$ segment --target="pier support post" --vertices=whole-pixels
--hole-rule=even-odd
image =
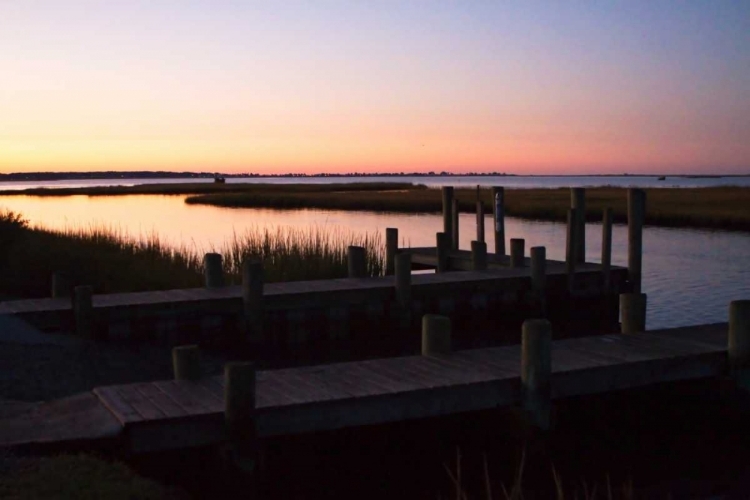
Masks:
[[[585,221],[586,217],[585,200],[585,188],[571,188],[571,208],[576,209],[575,230],[575,262],[579,264],[585,263],[586,244],[585,237]]]
[[[362,278],[366,277],[366,255],[365,248],[360,246],[348,246],[348,278]]]
[[[485,242],[485,221],[484,206],[480,196],[481,191],[479,186],[477,186],[476,216],[476,227],[477,233],[476,240],[481,242]]]
[[[204,257],[204,272],[205,288],[214,288],[223,287],[225,283],[224,280],[224,275],[222,263],[222,258],[221,254],[215,253],[206,253]]]
[[[67,273],[61,271],[57,271],[52,274],[51,281],[51,298],[69,298],[71,295],[71,285]]]
[[[646,203],[646,193],[641,189],[628,189],[628,196],[628,270],[629,280],[632,286],[632,291],[637,293],[641,291],[642,269],[642,239],[643,227],[645,219]]]
[[[86,285],[74,287],[73,304],[73,308],[76,334],[81,337],[86,338],[93,338],[93,305],[92,301],[93,291],[93,287]]]
[[[566,251],[566,270],[568,286],[568,291],[572,294],[574,290],[575,280],[575,269],[576,265],[575,256],[576,226],[575,222],[577,217],[576,209],[569,209],[567,215]]]
[[[472,241],[471,244],[472,269],[476,271],[479,270],[487,270],[487,250],[486,243],[482,241]]]
[[[449,186],[444,186],[442,189],[442,204],[443,226],[443,232],[448,235],[450,241],[452,241],[452,216],[453,210],[454,188]]]
[[[728,355],[730,372],[738,386],[743,389],[750,390],[750,300],[737,300],[731,302],[729,308]]]
[[[510,241],[510,266],[516,268],[524,267],[525,251],[525,240],[520,238],[512,238]]]
[[[407,253],[401,253],[396,255],[395,260],[395,281],[396,299],[399,306],[404,309],[408,310],[411,304],[411,254]]]
[[[531,319],[524,322],[522,328],[522,349],[521,372],[522,397],[523,407],[527,412],[532,424],[544,430],[548,430],[551,426],[551,323],[544,319]]]
[[[532,289],[539,303],[542,316],[546,315],[546,248],[542,246],[538,246],[530,248],[531,264],[531,271]]]
[[[498,255],[506,255],[505,242],[504,209],[504,187],[492,187],[492,201],[494,208],[493,212],[494,220],[494,232],[495,254]]]
[[[263,296],[264,288],[263,265],[260,260],[252,260],[248,259],[243,263],[242,274],[242,286],[243,314],[246,338],[254,342],[260,342],[263,338],[263,323],[264,317]]]
[[[448,272],[450,249],[451,243],[449,234],[445,233],[436,233],[437,259],[437,264],[436,273]]]
[[[398,251],[398,228],[386,228],[386,264],[385,275],[393,275],[395,271],[395,258]]]
[[[422,355],[448,354],[451,350],[451,322],[449,318],[445,316],[431,314],[423,315],[422,324]]]
[[[643,293],[625,293],[620,295],[621,327],[621,331],[623,334],[645,332],[646,328],[647,295]]]
[[[602,266],[602,285],[604,294],[609,294],[611,287],[611,267],[612,245],[612,235],[613,213],[612,208],[605,208],[603,213],[602,228],[601,264]]]
[[[224,377],[225,389],[225,420],[228,437],[233,448],[235,461],[242,469],[251,472],[255,469],[257,457],[257,445],[255,421],[256,397],[256,377],[255,366],[249,362],[233,362],[225,365]]]
[[[200,379],[201,375],[200,360],[200,353],[198,345],[184,345],[172,348],[173,371],[175,380],[181,380],[194,381]]]
[[[458,200],[454,198],[453,200],[452,213],[452,230],[451,237],[452,243],[451,248],[454,250],[458,250],[460,247],[459,232],[459,209]]]

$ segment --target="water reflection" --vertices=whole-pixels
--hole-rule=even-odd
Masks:
[[[383,231],[387,227],[398,227],[402,244],[410,246],[435,245],[435,233],[442,229],[442,218],[436,214],[403,214],[309,210],[236,209],[184,204],[184,196],[61,197],[49,198],[19,196],[0,198],[0,205],[21,212],[34,224],[52,228],[104,225],[135,236],[156,233],[166,242],[175,246],[187,245],[203,250],[219,247],[235,233],[242,234],[247,228],[286,226],[301,228],[317,225],[334,230],[365,231]],[[644,260],[643,269],[644,289],[649,295],[649,327],[679,326],[726,320],[729,300],[750,297],[750,234],[647,227],[644,236]],[[510,218],[506,222],[506,237],[525,238],[527,251],[532,246],[546,246],[549,258],[564,259],[565,225],[556,223],[528,221]],[[613,232],[613,264],[625,266],[627,262],[627,232],[625,226],[615,225]],[[587,224],[587,260],[600,262],[601,224]],[[468,248],[476,234],[475,215],[462,213],[460,220],[460,239],[462,248]],[[488,250],[495,251],[492,238],[488,237]],[[492,226],[488,217],[485,224],[489,236]]]

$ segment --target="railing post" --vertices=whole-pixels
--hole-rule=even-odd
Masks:
[[[731,302],[729,308],[728,354],[728,360],[731,374],[739,388],[750,390],[750,300],[737,300]]]
[[[226,364],[224,374],[225,420],[228,437],[236,453],[236,458],[240,466],[244,463],[248,465],[247,469],[254,470],[257,457],[257,437],[255,421],[256,405],[256,373],[254,364],[249,362],[235,362]]]
[[[477,186],[476,216],[477,235],[476,240],[481,242],[485,242],[485,220],[484,207],[483,203],[481,199],[480,191],[480,187]]]
[[[530,249],[531,263],[531,271],[532,289],[539,302],[542,315],[546,315],[546,248],[542,246],[537,246]]]
[[[362,278],[366,277],[366,255],[365,248],[360,246],[348,246],[348,278]]]
[[[512,238],[510,241],[510,248],[511,252],[510,257],[510,263],[511,267],[517,268],[524,267],[525,257],[525,240],[520,238]]]
[[[92,300],[93,292],[93,287],[86,285],[74,287],[73,308],[76,334],[81,337],[86,338],[93,338],[93,304]]]
[[[225,283],[224,280],[224,275],[222,263],[222,256],[217,253],[206,253],[204,257],[204,279],[206,288],[214,288],[223,287]]]
[[[442,189],[442,204],[443,226],[443,232],[448,235],[450,241],[452,241],[452,216],[453,210],[454,188],[449,186],[444,186]]]
[[[454,197],[452,208],[452,244],[451,246],[453,250],[457,250],[460,248],[459,229],[459,209],[458,200]]]
[[[411,302],[411,254],[407,253],[399,253],[395,259],[395,280],[396,298],[399,305],[402,308],[409,309]]]
[[[472,269],[476,271],[479,270],[487,270],[487,250],[486,243],[479,241],[472,241],[471,244]]]
[[[395,271],[395,257],[398,252],[398,228],[386,228],[386,264],[385,275],[393,275]]]
[[[175,380],[181,380],[194,381],[201,378],[200,357],[199,347],[196,345],[184,345],[172,348],[173,371]]]
[[[263,265],[260,260],[251,260],[249,259],[243,262],[242,273],[242,287],[243,313],[246,337],[252,341],[258,342],[263,339],[263,329],[264,313],[263,300],[264,286]]]
[[[451,247],[450,235],[446,233],[436,233],[437,259],[437,265],[436,272],[438,273],[447,272],[449,267],[450,245]]]
[[[576,209],[575,232],[575,263],[580,264],[585,263],[586,244],[585,231],[585,221],[586,217],[585,200],[585,188],[571,188],[571,208]]]
[[[642,253],[643,227],[645,219],[646,201],[646,196],[645,191],[638,189],[628,189],[628,269],[629,279],[632,286],[633,292],[641,292],[642,286]]]
[[[645,332],[646,328],[647,294],[642,293],[625,293],[620,295],[621,327],[621,331],[623,334]]]
[[[71,295],[71,287],[69,278],[66,272],[57,271],[52,274],[51,289],[51,298],[69,298]]]
[[[431,314],[423,315],[422,324],[422,355],[448,354],[451,350],[451,322],[449,317]]]
[[[522,328],[522,345],[521,378],[523,406],[534,425],[544,430],[550,429],[551,423],[551,323],[544,319],[531,319],[524,322]]]
[[[492,187],[492,195],[494,226],[495,255],[506,255],[505,242],[504,209],[504,187]]]
[[[608,294],[611,290],[611,267],[612,245],[612,235],[613,213],[612,208],[605,208],[603,213],[602,228],[602,238],[601,259],[603,283],[603,293]]]
[[[572,294],[574,290],[575,280],[575,271],[576,265],[575,256],[576,226],[575,222],[577,216],[576,209],[569,209],[567,215],[566,253],[566,270],[568,285],[568,291]]]

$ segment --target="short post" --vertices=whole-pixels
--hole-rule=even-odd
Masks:
[[[451,246],[453,250],[458,250],[460,246],[459,233],[459,209],[458,200],[454,198],[453,200],[452,215],[452,246]]]
[[[254,454],[256,441],[255,419],[256,397],[256,373],[253,363],[247,362],[233,362],[225,365],[224,377],[225,389],[225,421],[229,437],[233,444],[236,445],[241,455],[247,456],[248,451]]]
[[[643,293],[625,293],[620,295],[621,327],[621,332],[625,334],[644,332],[646,328],[647,295]]]
[[[206,253],[204,257],[204,272],[205,288],[216,288],[224,286],[224,275],[222,263],[222,258],[221,254],[215,253]]]
[[[546,248],[542,246],[537,246],[530,249],[531,263],[531,271],[532,289],[538,300],[543,315],[546,314]]]
[[[643,226],[645,221],[646,199],[646,193],[641,189],[628,189],[628,270],[629,280],[632,285],[633,292],[640,292],[642,284],[642,256]]]
[[[476,216],[476,223],[477,235],[476,240],[481,242],[485,242],[485,221],[484,206],[481,199],[480,192],[480,188],[481,187],[477,186]]]
[[[407,253],[401,253],[396,255],[395,260],[395,281],[396,299],[399,306],[403,309],[408,309],[411,304],[411,254]]]
[[[551,423],[551,323],[544,319],[531,319],[524,322],[522,328],[522,345],[521,378],[523,405],[528,414],[532,424],[544,430],[550,429]]]
[[[263,265],[260,260],[249,259],[243,262],[242,273],[242,287],[243,313],[247,338],[256,342],[263,339],[263,318],[264,314],[263,299],[264,286]]]
[[[575,259],[575,243],[576,239],[575,235],[576,231],[576,209],[569,209],[567,215],[566,251],[566,271],[568,282],[568,289],[571,294],[574,289],[574,282],[576,262]]]
[[[581,264],[585,263],[585,252],[586,248],[585,233],[585,219],[586,215],[585,202],[585,188],[571,188],[571,208],[576,209],[576,219],[575,223],[576,227],[575,236],[575,259],[576,263]]]
[[[730,371],[738,386],[746,390],[750,390],[750,300],[737,300],[731,302],[729,308],[728,356]]]
[[[57,271],[52,274],[51,289],[51,298],[69,298],[71,294],[71,287],[69,278],[66,272]]]
[[[451,322],[449,317],[431,314],[423,315],[422,324],[422,355],[427,355],[448,354],[451,350]]]
[[[454,188],[449,186],[444,186],[442,189],[442,204],[443,226],[443,232],[449,235],[449,241],[452,241],[452,216],[453,210]]]
[[[450,245],[451,247],[450,235],[446,233],[436,233],[437,257],[437,265],[436,272],[440,273],[448,271],[449,263]]]
[[[365,248],[360,246],[348,246],[348,278],[362,278],[366,277],[366,255]]]
[[[398,228],[386,228],[386,264],[385,275],[393,275],[395,271],[395,257],[398,251]]]
[[[493,217],[494,215],[494,232],[495,254],[498,255],[505,255],[505,237],[504,214],[504,187],[492,187],[492,198],[494,206]]]
[[[487,270],[487,250],[486,243],[482,241],[472,241],[471,244],[472,269],[476,271],[481,270]]]
[[[86,285],[74,287],[73,304],[73,308],[76,334],[81,337],[85,338],[89,338],[93,337],[93,305],[92,301],[93,291],[93,287]]]
[[[175,380],[194,381],[199,380],[201,376],[200,359],[200,353],[198,345],[185,345],[174,347],[172,351],[173,369]]]
[[[517,268],[524,267],[525,251],[525,240],[520,238],[512,238],[510,241],[510,263],[511,267]]]
[[[613,212],[611,208],[605,208],[603,213],[602,228],[602,238],[601,259],[603,283],[603,292],[606,294],[610,292],[611,286],[611,267],[612,245],[612,236]]]

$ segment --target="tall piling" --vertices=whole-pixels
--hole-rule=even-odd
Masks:
[[[520,238],[512,238],[510,241],[510,248],[511,252],[510,257],[510,266],[516,268],[524,267],[525,259],[525,240]]]
[[[348,278],[366,278],[366,252],[364,247],[358,246],[348,246]]]
[[[256,402],[256,373],[254,364],[249,362],[233,362],[226,364],[224,374],[225,420],[228,436],[232,445],[238,450],[243,457],[254,458],[256,443],[256,428],[255,424]]]
[[[449,271],[450,245],[451,247],[450,235],[445,233],[436,233],[437,265],[436,272],[440,273]]]
[[[642,286],[642,258],[643,226],[645,221],[646,201],[646,193],[641,189],[628,189],[628,273],[633,292],[641,292]]]
[[[386,264],[385,275],[393,275],[395,271],[395,258],[398,251],[398,228],[386,228]]]
[[[574,289],[574,285],[576,262],[575,258],[576,226],[576,209],[569,209],[567,215],[566,251],[566,272],[569,292],[572,293]]]
[[[444,186],[442,189],[442,204],[443,226],[443,232],[448,235],[450,241],[452,241],[453,210],[454,188],[449,186]]]
[[[492,190],[493,215],[494,221],[494,232],[495,254],[498,255],[506,255],[505,240],[504,209],[504,187],[493,187]]]
[[[623,334],[645,332],[646,328],[647,295],[643,293],[625,293],[620,295],[621,327],[621,331]]]
[[[264,284],[263,263],[259,260],[253,259],[249,259],[243,262],[242,273],[242,287],[243,313],[246,338],[252,342],[258,342],[263,339],[264,323],[264,303],[263,305]]]
[[[481,199],[481,195],[480,186],[477,186],[476,216],[476,240],[481,242],[485,242],[485,222],[484,205]]]
[[[603,212],[602,229],[601,261],[602,271],[603,293],[609,294],[611,287],[611,267],[612,245],[612,236],[613,212],[611,208],[605,208]]]
[[[521,379],[523,406],[533,424],[546,431],[551,425],[551,323],[544,319],[531,319],[524,322],[522,328],[522,346]]]
[[[422,324],[422,355],[448,354],[451,350],[451,322],[449,317],[432,314],[423,315]]]
[[[585,227],[586,212],[585,203],[585,188],[571,188],[571,208],[576,209],[575,232],[575,260],[577,264],[581,264],[585,263],[586,246]]]
[[[224,278],[224,274],[221,254],[217,253],[206,253],[204,257],[204,282],[206,288],[216,288],[223,287],[225,283]]]
[[[195,381],[201,379],[200,352],[198,345],[184,345],[172,348],[172,354],[174,379],[180,381]]]
[[[452,228],[451,239],[452,243],[451,248],[454,250],[458,250],[460,247],[459,230],[459,207],[458,200],[454,198],[452,206]]]
[[[481,241],[471,241],[471,247],[472,269],[475,270],[487,270],[487,250],[486,243]]]
[[[411,303],[411,254],[407,253],[399,253],[395,259],[395,283],[396,299],[399,306],[403,309],[409,310]]]
[[[530,249],[531,270],[532,290],[539,304],[542,315],[546,315],[546,248],[542,246],[537,246]]]

